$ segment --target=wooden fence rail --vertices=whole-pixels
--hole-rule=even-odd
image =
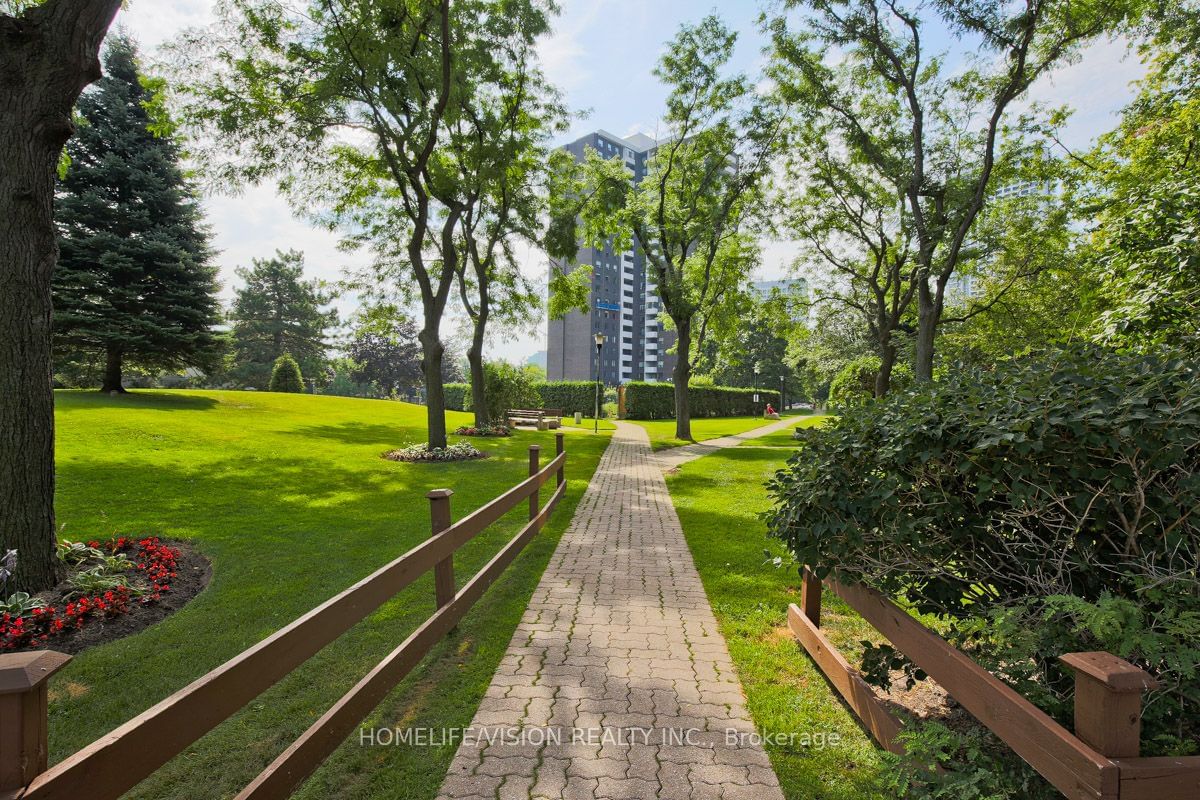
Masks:
[[[256,799],[288,797],[461,618],[541,529],[566,491],[563,433],[556,434],[556,458],[540,468],[540,447],[530,446],[528,479],[453,524],[450,517],[450,489],[429,491],[432,537],[280,630],[47,770],[47,679],[70,660],[68,656],[48,651],[0,655],[0,800],[115,800],[431,569],[435,571],[436,611],[350,690],[237,796]],[[462,589],[454,590],[453,553],[528,497],[529,521]],[[539,508],[540,488],[554,476],[557,487],[544,507]]]
[[[1070,800],[1194,800],[1200,797],[1200,757],[1170,758],[1139,758],[1141,693],[1156,686],[1154,679],[1142,670],[1110,654],[1101,652],[1068,654],[1059,659],[1076,674],[1074,734],[878,592],[867,587],[828,580],[823,584],[805,569],[800,606],[789,606],[789,628],[877,741],[892,752],[904,752],[896,737],[904,725],[825,636],[820,627],[822,585],[839,596],[976,718]]]

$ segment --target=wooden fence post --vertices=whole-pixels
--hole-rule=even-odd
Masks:
[[[556,457],[562,454],[565,448],[564,441],[564,434],[561,432],[556,432]],[[558,467],[556,485],[561,486],[565,481],[565,462]]]
[[[1159,685],[1149,673],[1107,652],[1066,653],[1059,660],[1075,674],[1074,722],[1076,736],[1102,755],[1111,758],[1133,758],[1139,756],[1140,748],[1142,693]]]
[[[0,791],[4,792],[24,787],[48,768],[48,679],[71,660],[72,656],[52,651],[36,651],[0,655]]]
[[[820,628],[821,603],[823,587],[821,581],[805,566],[803,572],[800,603],[801,612],[813,623],[814,627]]]
[[[533,476],[537,474],[539,470],[540,454],[540,446],[536,445],[529,445],[529,475]],[[540,487],[534,489],[529,498],[529,519],[532,520],[536,518],[540,510]]]
[[[431,537],[441,534],[451,526],[451,514],[450,501],[453,491],[449,489],[435,489],[426,494],[430,502],[431,522]],[[440,609],[452,601],[456,593],[453,562],[453,553],[436,564],[434,568],[436,605]]]

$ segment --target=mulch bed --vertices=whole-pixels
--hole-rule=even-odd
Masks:
[[[81,629],[66,629],[49,637],[42,643],[5,651],[16,652],[28,650],[52,650],[74,655],[86,649],[131,635],[161,621],[183,607],[207,586],[212,576],[211,562],[191,546],[188,541],[162,539],[161,543],[177,551],[176,576],[170,580],[170,590],[161,592],[158,599],[148,603],[130,602],[128,612],[112,616],[96,616],[88,618]],[[65,604],[59,599],[69,589],[65,583],[42,595],[57,607]]]

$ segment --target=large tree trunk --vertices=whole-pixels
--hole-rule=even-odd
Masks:
[[[485,426],[491,424],[490,415],[487,404],[487,396],[484,371],[483,352],[488,314],[486,298],[484,296],[474,320],[472,343],[467,354],[469,364],[473,411],[476,426]]]
[[[99,47],[120,5],[120,0],[51,0],[16,17],[0,15],[0,550],[18,550],[17,571],[9,587],[35,592],[52,586],[62,574],[55,555],[53,394],[51,388],[51,273],[58,256],[52,212],[55,171],[63,146],[73,132],[71,111],[82,89],[100,76]]]
[[[487,398],[483,360],[482,349],[473,343],[467,354],[469,364],[472,404],[474,415],[474,422],[477,427],[490,425],[490,415],[487,405]],[[478,338],[478,330],[475,337]]]
[[[875,381],[875,397],[880,398],[885,396],[890,390],[891,377],[897,356],[897,348],[886,339],[880,346],[881,365]]]
[[[918,291],[918,327],[916,341],[914,372],[915,379],[919,382],[927,382],[932,381],[936,333],[941,311],[940,303],[925,281]]]
[[[690,364],[690,349],[691,343],[690,322],[681,324],[677,322],[677,358],[673,373],[676,420],[676,439],[692,440],[690,429],[689,382],[691,369]]]
[[[427,415],[428,441],[429,446],[435,448],[445,448],[447,444],[444,389],[442,377],[442,362],[444,350],[438,334],[438,321],[435,317],[431,324],[428,311],[426,317],[426,326],[419,335],[423,350],[423,368],[425,380]]]
[[[123,354],[119,347],[109,345],[106,352],[106,364],[101,391],[107,393],[112,392],[125,393],[122,383],[123,363]]]

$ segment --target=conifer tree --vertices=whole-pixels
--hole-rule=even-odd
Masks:
[[[273,392],[302,393],[304,389],[304,383],[300,368],[295,359],[288,353],[284,353],[274,363],[269,385],[269,390]]]
[[[156,93],[139,75],[135,42],[120,33],[111,39],[104,56],[105,77],[80,98],[77,109],[83,123],[66,148],[70,160],[58,194],[56,216],[61,256],[53,274],[53,331],[59,355],[72,350],[105,359],[102,391],[122,391],[122,370],[127,361],[155,368],[209,367],[218,349],[213,327],[218,318],[216,269],[195,190],[184,177],[177,143],[152,134],[146,105]]]
[[[237,275],[245,281],[245,286],[238,290],[230,316],[232,321],[233,362],[229,372],[239,383],[262,388],[270,378],[275,361],[286,353],[295,359],[304,374],[317,377],[327,365],[327,330],[338,323],[336,310],[322,310],[332,299],[315,280],[304,280],[304,254],[294,251],[278,251],[270,259],[253,259],[250,268],[238,268]]]

